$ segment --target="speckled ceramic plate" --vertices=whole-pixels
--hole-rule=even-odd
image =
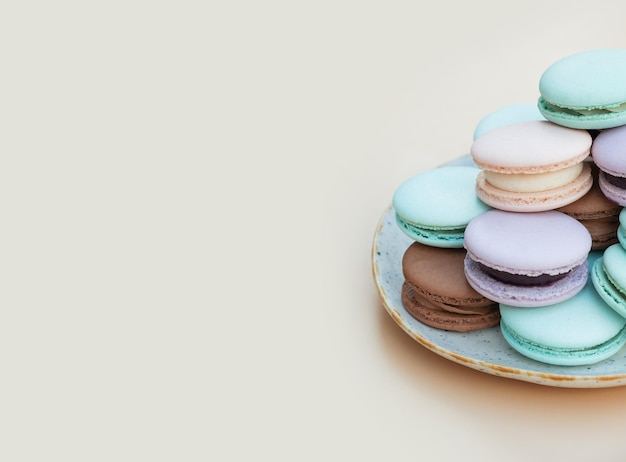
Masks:
[[[401,262],[403,254],[412,241],[400,231],[395,222],[395,214],[390,206],[382,216],[375,233],[372,251],[373,276],[383,305],[395,322],[410,336],[423,346],[447,359],[479,371],[495,375],[549,386],[577,388],[596,388],[621,386],[626,385],[626,347],[611,358],[591,366],[561,367],[540,363],[522,356],[510,347],[502,337],[498,327],[467,333],[450,332],[432,328],[421,323],[408,314],[401,303],[401,289],[403,281]]]

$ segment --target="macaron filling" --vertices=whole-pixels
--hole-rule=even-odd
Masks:
[[[486,170],[484,172],[485,178],[488,183],[495,187],[506,191],[517,192],[533,192],[550,190],[564,186],[572,182],[579,176],[583,169],[583,163],[577,163],[577,164],[558,170],[541,173],[527,174],[521,173],[517,174],[513,173],[503,173]]]
[[[571,270],[558,274],[550,274],[544,273],[537,275],[514,274],[506,271],[498,270],[477,262],[478,268],[484,273],[501,282],[508,284],[526,286],[541,286],[550,284],[566,277],[566,276]]]
[[[429,242],[433,240],[440,241],[459,242],[463,241],[465,226],[459,227],[452,227],[448,228],[440,227],[432,227],[420,226],[408,221],[399,215],[396,215],[396,221],[399,227],[409,234],[410,236],[419,241],[425,240]]]
[[[492,267],[487,271],[482,270],[487,266],[479,263],[472,259],[468,253],[465,259],[465,272],[468,283],[478,292],[497,302],[518,306],[544,306],[560,302],[572,297],[583,289],[588,279],[588,265],[587,260],[569,269],[564,269],[555,274],[530,272],[532,275],[515,274],[511,272],[502,271],[494,276]],[[524,283],[519,283],[521,278]],[[533,278],[537,278],[533,284]]]
[[[559,112],[577,116],[588,116],[604,114],[612,114],[626,111],[626,102],[621,103],[617,103],[613,105],[593,108],[576,108],[566,107],[554,104],[542,99],[540,102],[544,109],[553,112]]]
[[[610,174],[604,171],[604,175],[607,181],[611,184],[617,187],[624,189],[626,189],[626,178],[615,176]]]

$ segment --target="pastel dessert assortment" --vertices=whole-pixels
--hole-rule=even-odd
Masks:
[[[497,329],[515,353],[550,365],[577,366],[593,364],[610,358],[626,345],[626,49],[599,49],[578,53],[556,61],[540,76],[538,103],[511,104],[492,112],[478,122],[469,151],[473,166],[442,166],[413,176],[396,188],[392,203],[398,227],[413,240],[402,258],[402,302],[408,313],[418,321],[435,329],[462,333],[483,329]]]

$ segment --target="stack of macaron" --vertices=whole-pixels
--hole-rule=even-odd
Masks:
[[[599,49],[573,54],[554,63],[540,76],[538,104],[515,104],[500,109],[483,118],[476,127],[470,152],[474,167],[440,167],[411,178],[397,189],[393,202],[399,227],[416,242],[408,247],[402,262],[404,278],[402,301],[410,315],[432,327],[449,330],[466,331],[499,325],[502,336],[515,351],[534,360],[557,365],[589,365],[610,357],[626,345],[626,155],[626,49]],[[463,169],[464,181],[456,177]]]

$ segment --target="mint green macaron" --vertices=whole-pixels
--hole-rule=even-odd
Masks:
[[[485,133],[499,127],[525,121],[542,120],[546,120],[539,111],[537,104],[533,102],[527,103],[517,103],[501,107],[491,112],[482,118],[478,123],[475,128],[473,135],[474,141]]]
[[[619,215],[619,226],[617,231],[617,235],[619,243],[626,249],[626,208],[623,208]]]
[[[538,108],[545,118],[557,124],[572,128],[583,129],[604,129],[626,124],[626,49],[616,48],[606,48],[580,52],[560,59],[547,68],[541,76],[539,84],[540,96],[538,100]]]
[[[418,174],[408,179],[397,188],[393,197],[393,205],[398,226],[410,238],[425,245],[447,248],[463,248],[465,228],[472,219],[492,208],[478,199],[475,190],[476,178],[481,169],[470,166],[444,166]]]
[[[562,366],[578,366],[594,364],[613,356],[626,344],[626,318],[618,314],[608,305],[594,288],[590,281],[576,296],[565,301],[551,305],[531,308],[500,304],[501,322],[501,333],[508,344],[522,355],[543,363]],[[590,267],[597,265],[599,252],[591,252],[589,258]]]
[[[591,279],[595,288],[604,301],[614,310],[619,314],[626,318],[626,249],[619,243],[612,245],[605,250],[602,256],[594,264],[591,273]]]

